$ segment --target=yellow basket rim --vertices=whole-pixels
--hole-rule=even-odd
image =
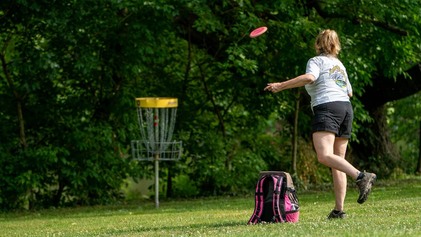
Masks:
[[[167,97],[143,97],[139,98],[136,98],[136,105],[137,107],[146,108],[174,108],[178,107],[178,100],[177,98]]]

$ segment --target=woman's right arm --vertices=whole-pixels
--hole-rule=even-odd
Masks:
[[[313,74],[306,73],[292,79],[282,82],[268,83],[268,85],[263,89],[274,93],[275,93],[279,92],[283,90],[299,87],[301,87],[314,82],[316,79]]]

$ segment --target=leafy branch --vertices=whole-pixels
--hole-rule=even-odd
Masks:
[[[322,6],[322,0],[308,0],[306,5],[310,8],[314,8],[319,15],[323,18],[328,19],[338,18],[347,19],[356,24],[370,23],[385,30],[389,31],[398,35],[405,36],[409,35],[407,31],[395,25],[393,25],[388,22],[379,20],[374,17],[370,16],[353,16],[346,11],[334,12],[329,11]]]

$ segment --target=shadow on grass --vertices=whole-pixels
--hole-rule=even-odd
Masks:
[[[209,229],[228,227],[247,226],[246,222],[243,220],[236,221],[228,221],[217,223],[211,223],[207,224],[203,223],[191,224],[186,223],[186,225],[168,226],[157,226],[151,227],[141,226],[136,228],[113,230],[107,231],[103,234],[115,235],[119,235],[139,233],[139,235],[146,232],[156,233],[163,232],[190,232],[194,232],[202,230],[205,231],[209,231]]]

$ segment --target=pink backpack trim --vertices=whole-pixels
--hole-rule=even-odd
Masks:
[[[260,177],[256,185],[255,200],[255,208],[253,213],[247,224],[253,224],[270,222],[274,223],[293,222],[298,222],[299,218],[299,208],[298,201],[291,177],[288,173],[280,171],[265,171],[260,173]],[[271,205],[269,206],[267,201],[271,199]],[[273,187],[269,187],[269,185],[273,185]],[[269,208],[272,210],[267,210]]]

